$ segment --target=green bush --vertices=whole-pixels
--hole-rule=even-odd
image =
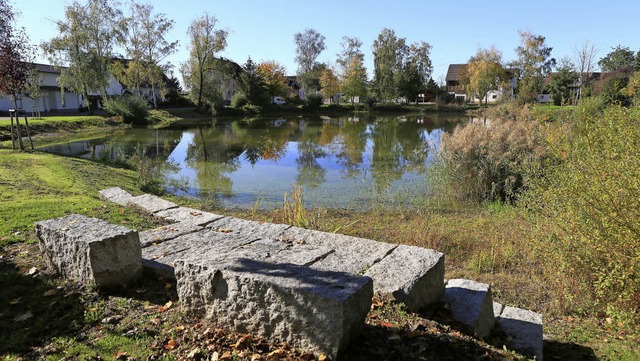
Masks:
[[[513,201],[526,185],[529,173],[544,159],[545,151],[543,144],[543,128],[539,122],[511,121],[491,121],[487,123],[469,123],[458,127],[450,134],[446,134],[443,139],[440,156],[445,171],[449,179],[447,183],[452,196],[462,201],[480,202],[485,201]]]
[[[553,160],[540,174],[526,198],[525,205],[538,217],[536,221],[546,238],[543,246],[549,259],[551,277],[564,282],[564,296],[567,305],[589,308],[595,306],[594,311],[607,313],[629,321],[637,319],[640,309],[640,218],[640,109],[626,109],[616,106],[608,109],[602,114],[596,112],[590,117],[577,117],[570,131],[549,133],[549,154]]]
[[[249,101],[246,95],[241,91],[237,91],[237,92],[233,94],[231,101],[231,106],[235,107],[236,108],[241,108],[249,103]]]
[[[307,107],[314,108],[320,107],[323,103],[323,98],[321,94],[310,94],[306,96],[305,100],[305,104]]]
[[[129,95],[125,95],[121,96],[118,96],[106,99],[103,103],[103,107],[110,115],[122,117],[126,123],[141,125],[147,123],[147,117],[149,113],[149,108],[147,100],[140,97]]]

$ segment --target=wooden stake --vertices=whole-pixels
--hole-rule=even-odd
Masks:
[[[32,139],[30,134],[30,130],[27,118],[27,113],[25,110],[24,117],[26,128],[27,134],[29,139],[32,150],[35,150]]]
[[[24,146],[22,138],[22,135],[19,122],[19,115],[17,112],[17,110],[13,111],[16,113],[16,125],[18,141],[19,146],[20,150],[24,150]]]

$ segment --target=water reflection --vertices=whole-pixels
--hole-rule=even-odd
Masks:
[[[302,185],[309,204],[341,207],[354,206],[367,207],[376,202],[391,202],[403,198],[408,199],[425,190],[429,168],[443,133],[465,119],[431,116],[373,117],[361,116],[356,117],[342,117],[241,119],[213,124],[205,124],[187,129],[157,130],[138,129],[107,138],[80,141],[48,147],[44,151],[94,159],[113,160],[130,157],[138,152],[172,166],[163,168],[163,175],[168,180],[187,180],[187,187],[181,190],[169,189],[175,193],[203,197],[216,198],[227,204],[244,206],[252,204],[260,196],[265,206],[273,206],[282,201],[282,196],[295,183]]]

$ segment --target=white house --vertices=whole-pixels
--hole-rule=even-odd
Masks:
[[[43,64],[34,64],[35,68],[44,75],[42,85],[43,95],[39,102],[39,111],[46,111],[71,110],[76,110],[84,106],[84,100],[82,96],[73,92],[69,91],[62,92],[58,82],[58,78],[60,74],[60,70],[56,69],[52,66]],[[18,107],[27,111],[35,110],[36,101],[21,93],[17,101]],[[4,96],[0,98],[0,111],[6,112],[10,109],[14,108],[13,99],[9,96]]]

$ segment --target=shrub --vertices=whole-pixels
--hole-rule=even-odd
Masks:
[[[451,189],[452,195],[460,200],[477,202],[498,200],[505,201],[513,201],[523,188],[528,175],[545,156],[545,150],[542,139],[542,126],[536,122],[510,121],[491,121],[487,123],[470,123],[458,127],[450,134],[446,134],[443,139],[440,155],[441,160],[448,176],[448,185]]]
[[[127,123],[139,125],[147,123],[147,117],[149,112],[149,108],[147,100],[140,97],[129,95],[124,95],[122,96],[118,96],[106,99],[103,103],[103,107],[110,115],[122,117],[125,122]]]
[[[555,160],[534,184],[524,203],[538,218],[537,222],[548,239],[543,245],[554,266],[548,270],[555,278],[564,282],[566,304],[575,305],[576,301],[583,301],[582,307],[595,306],[597,310],[632,321],[640,312],[640,186],[640,110],[611,107],[603,113],[583,118],[578,117],[570,132],[553,132],[549,138],[549,155]]]
[[[323,103],[323,98],[321,94],[310,94],[306,96],[305,100],[305,104],[307,107],[314,108],[320,107]]]
[[[237,91],[232,97],[231,102],[231,106],[238,108],[241,108],[249,103],[249,101],[247,97],[244,93],[245,92]]]

